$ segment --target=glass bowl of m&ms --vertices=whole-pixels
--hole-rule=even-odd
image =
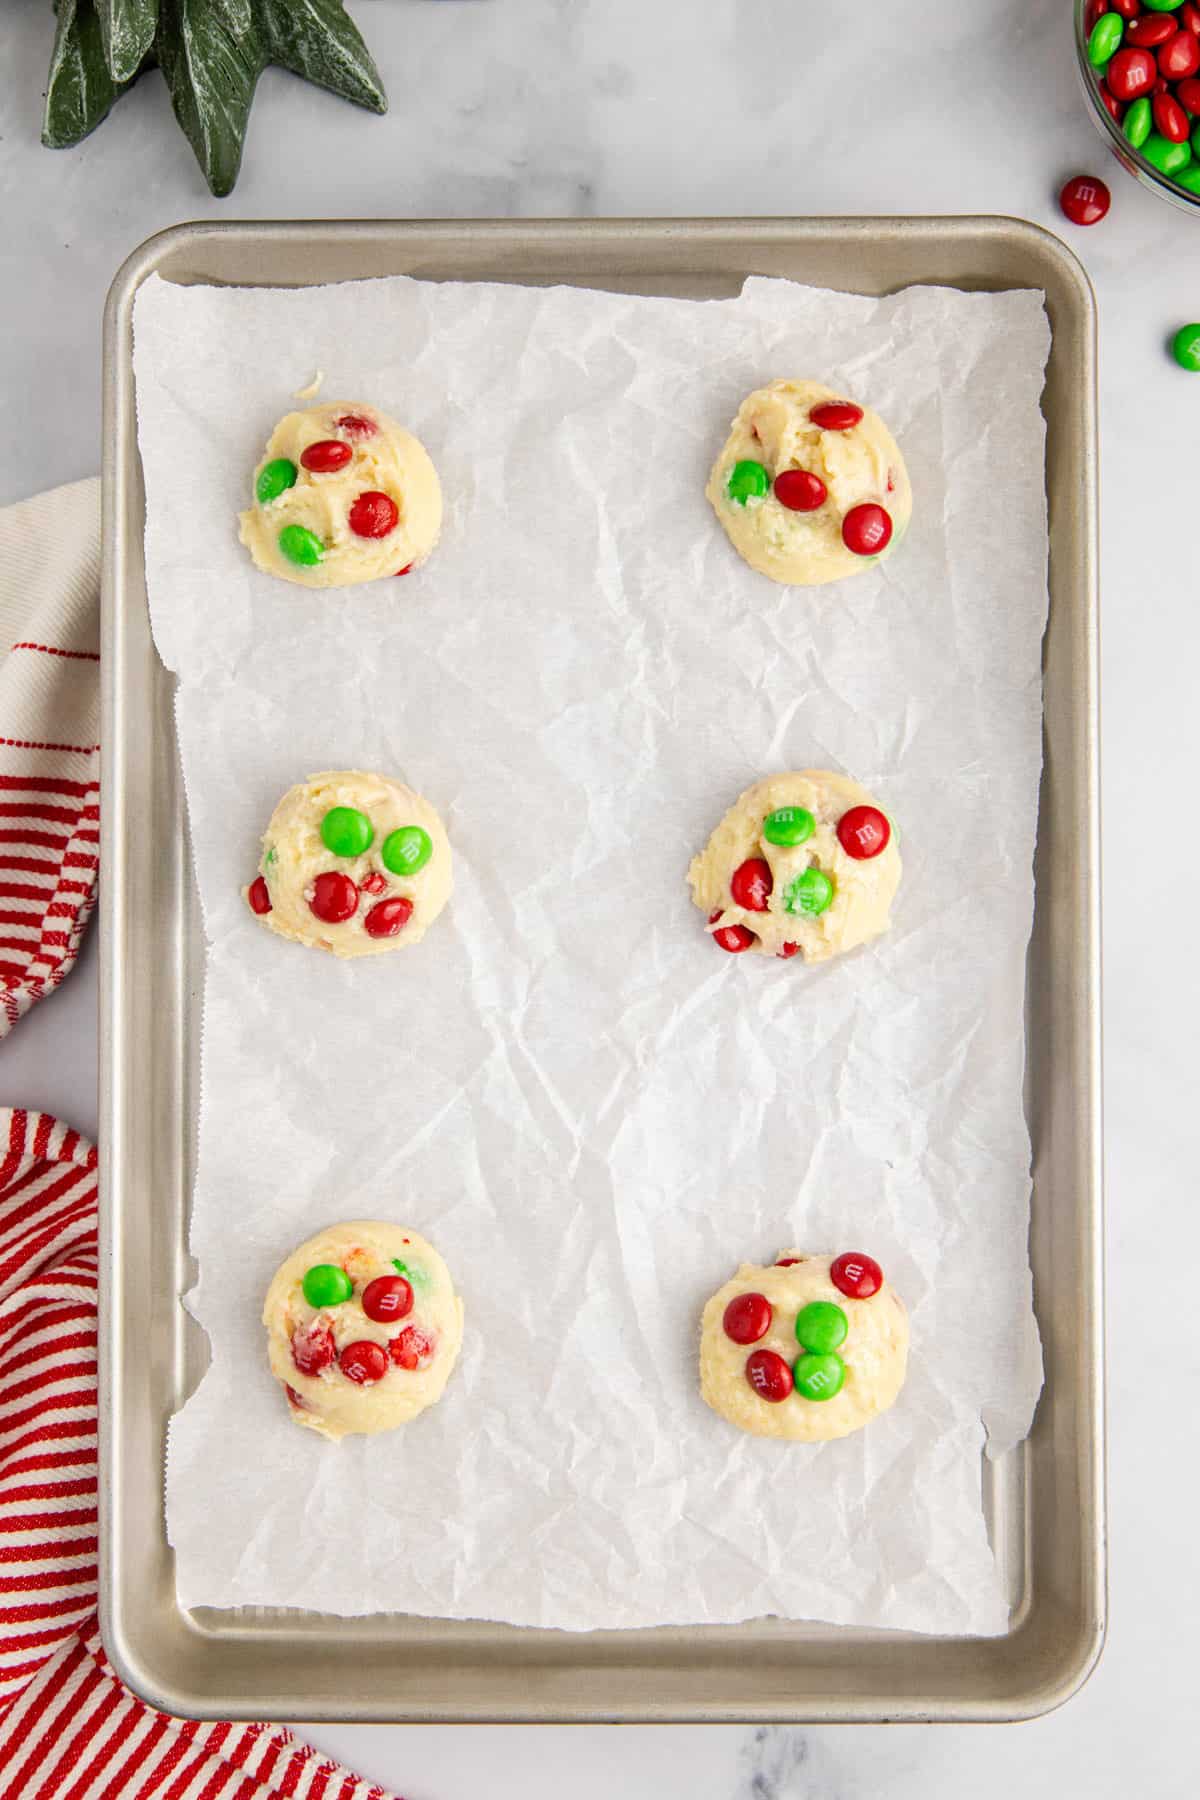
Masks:
[[[1077,57],[1092,117],[1122,165],[1140,181],[1182,209],[1200,211],[1200,0],[1074,0]]]

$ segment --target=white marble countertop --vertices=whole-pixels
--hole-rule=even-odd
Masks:
[[[312,1727],[313,1739],[414,1800],[460,1800],[479,1791],[539,1800],[688,1793],[695,1800],[816,1796],[1029,1796],[1195,1793],[1190,1714],[1200,1662],[1189,1617],[1200,1565],[1193,1519],[1200,1454],[1190,1433],[1190,1382],[1200,1380],[1190,1302],[1200,1236],[1187,1170],[1196,1114],[1192,1001],[1200,999],[1190,908],[1200,888],[1200,832],[1183,827],[1200,761],[1194,656],[1200,651],[1200,560],[1191,534],[1200,488],[1200,380],[1177,370],[1164,346],[1177,324],[1200,317],[1200,226],[1140,189],[1106,157],[1078,95],[1066,0],[1006,0],[960,8],[918,0],[834,7],[803,0],[708,0],[706,7],[599,0],[351,0],[390,88],[392,113],[377,121],[273,71],[261,83],[241,182],[232,201],[209,200],[156,75],[144,80],[79,151],[48,153],[36,141],[52,27],[49,0],[9,0],[0,23],[0,194],[3,198],[0,503],[95,470],[99,453],[99,344],[102,301],[116,266],[147,235],[186,218],[591,214],[1009,213],[1059,228],[1089,268],[1101,307],[1107,1057],[1113,1618],[1106,1655],[1088,1687],[1055,1716],[1025,1726],[891,1729]],[[0,1047],[0,1102],[48,1108],[95,1132],[95,934],[75,974]],[[1079,171],[1103,172],[1115,191],[1110,219],[1086,233],[1060,221],[1053,199],[1063,178]]]

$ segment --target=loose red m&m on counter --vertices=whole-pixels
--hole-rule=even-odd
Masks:
[[[1105,217],[1111,205],[1111,194],[1106,184],[1097,178],[1086,176],[1075,176],[1063,186],[1059,197],[1061,209],[1067,218],[1077,225],[1085,226],[1095,224]],[[1150,116],[1147,112],[1147,127]]]
[[[765,1296],[757,1292],[750,1292],[737,1296],[728,1303],[723,1316],[723,1330],[732,1341],[742,1345],[758,1342],[766,1333],[772,1322],[772,1308]]]

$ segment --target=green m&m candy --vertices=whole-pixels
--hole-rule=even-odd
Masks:
[[[848,1322],[844,1310],[834,1302],[816,1301],[805,1306],[798,1314],[795,1325],[795,1333],[797,1340],[805,1351],[815,1353],[826,1353],[838,1350],[848,1334]]]
[[[418,826],[405,826],[392,831],[383,842],[381,854],[385,867],[394,874],[405,876],[413,875],[426,865],[432,854],[432,841],[428,833]]]
[[[430,1277],[424,1268],[418,1265],[410,1265],[399,1259],[392,1259],[394,1267],[398,1273],[406,1278],[414,1289],[421,1290],[427,1289],[430,1284]]]
[[[327,811],[322,819],[320,832],[323,843],[336,856],[351,858],[363,854],[374,840],[374,830],[367,815],[358,809],[346,806],[337,806]]]
[[[1134,148],[1141,148],[1150,134],[1153,122],[1151,102],[1148,96],[1142,95],[1128,106],[1122,125],[1122,130],[1128,141]],[[1106,14],[1104,17],[1114,16]]]
[[[802,1354],[793,1365],[794,1390],[810,1401],[826,1401],[832,1399],[842,1388],[845,1378],[845,1366],[840,1356],[834,1352]]]
[[[1200,195],[1200,165],[1194,160],[1187,167],[1176,172],[1172,179],[1180,186],[1193,194]],[[1194,142],[1193,149],[1196,154],[1200,154],[1200,150]]]
[[[1095,68],[1103,68],[1121,43],[1124,31],[1124,21],[1119,13],[1107,12],[1100,16],[1090,34],[1087,48],[1088,60]]]
[[[314,566],[322,561],[324,553],[323,543],[315,533],[303,526],[292,524],[283,528],[278,537],[278,546],[281,552],[289,561],[302,566]]]
[[[797,846],[808,840],[815,828],[815,818],[808,809],[798,806],[790,806],[777,809],[764,818],[762,833],[767,842],[781,846]]]
[[[298,472],[296,464],[289,459],[283,457],[270,460],[259,472],[255,486],[256,498],[260,504],[266,504],[276,499],[295,484]]]
[[[744,506],[748,500],[765,496],[771,486],[769,473],[763,464],[754,460],[739,460],[732,466],[727,479],[727,491],[732,501]]]
[[[818,868],[810,867],[792,880],[784,890],[783,901],[784,910],[792,915],[801,914],[812,917],[819,916],[829,907],[834,895],[834,881]]]
[[[1157,132],[1151,132],[1141,147],[1142,155],[1164,175],[1173,176],[1191,162],[1191,148],[1187,142],[1176,143]]]
[[[1192,323],[1182,327],[1175,335],[1172,342],[1172,353],[1177,363],[1183,368],[1191,372],[1200,372],[1200,324]]]
[[[1144,0],[1144,4],[1148,10],[1160,12],[1169,12],[1177,10],[1183,4],[1183,0]]]
[[[319,1264],[308,1269],[303,1278],[302,1287],[305,1299],[312,1307],[321,1308],[337,1305],[351,1298],[353,1291],[353,1284],[343,1268],[332,1264]]]

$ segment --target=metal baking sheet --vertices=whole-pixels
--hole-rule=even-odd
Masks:
[[[101,1627],[110,1658],[131,1687],[167,1711],[205,1717],[395,1721],[753,1721],[1004,1720],[1036,1715],[1063,1701],[1085,1680],[1100,1652],[1106,1617],[1099,1025],[1095,339],[1094,297],[1081,267],[1054,237],[1024,222],[999,218],[865,220],[389,222],[189,225],[161,234],[136,251],[115,278],[105,317],[101,1013]],[[1008,1632],[997,1639],[941,1638],[774,1620],[724,1627],[574,1634],[388,1615],[348,1620],[287,1609],[180,1609],[165,1532],[162,1481],[166,1424],[205,1368],[206,1341],[177,1298],[192,1282],[186,1230],[195,1146],[203,941],[175,743],[173,685],[151,643],[143,565],[144,506],[132,378],[132,312],[138,284],[153,272],[170,281],[289,286],[392,274],[578,285],[700,297],[733,294],[751,272],[875,295],[915,283],[1044,290],[1053,334],[1045,391],[1050,539],[1050,616],[1045,648],[1045,763],[1040,802],[1036,914],[1028,967],[1026,1103],[1035,1154],[1031,1252],[1047,1379],[1030,1439],[983,1473],[988,1525],[1012,1605]]]

